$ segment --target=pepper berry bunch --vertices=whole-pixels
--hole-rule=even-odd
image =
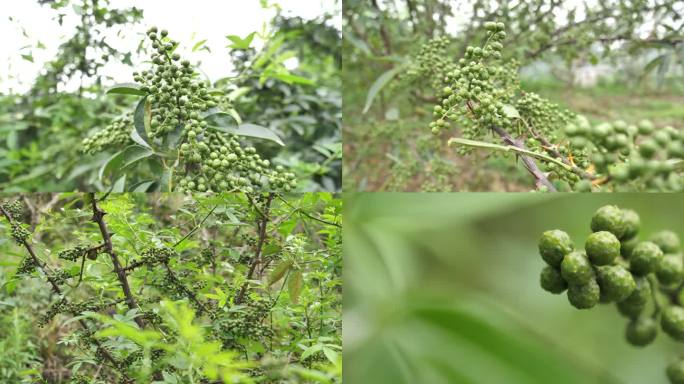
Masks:
[[[521,89],[518,74],[519,65],[515,60],[504,57],[503,53],[506,36],[505,25],[499,22],[484,23],[485,35],[481,46],[467,46],[461,59],[447,63],[442,63],[447,45],[440,38],[439,43],[429,43],[421,51],[435,66],[424,65],[419,59],[415,60],[421,70],[411,69],[416,75],[430,75],[425,71],[432,70],[434,92],[440,101],[433,108],[434,120],[427,125],[435,136],[457,127],[461,136],[449,139],[449,144],[457,146],[458,153],[467,154],[475,147],[505,153],[515,152],[522,159],[525,167],[534,176],[537,189],[543,191],[557,190],[587,192],[604,188],[614,191],[680,191],[684,189],[681,172],[678,166],[684,156],[684,134],[672,127],[657,128],[647,119],[634,125],[623,121],[597,123],[593,127],[585,117],[577,115],[538,95]],[[440,59],[432,58],[428,52],[438,52]]]
[[[448,37],[443,36],[433,38],[421,46],[416,54],[414,54],[411,60],[411,64],[404,74],[399,75],[400,84],[407,84],[426,79],[430,79],[431,85],[434,89],[439,89],[445,86],[445,74],[450,72],[456,69],[456,64],[449,60],[447,50],[450,42]]]
[[[679,238],[674,232],[666,230],[656,233],[645,241],[639,240],[640,218],[635,211],[610,205],[598,208],[591,220],[590,227],[592,232],[585,240],[583,249],[578,249],[567,233],[557,229],[544,232],[539,241],[539,253],[546,264],[541,273],[540,284],[543,289],[554,294],[566,292],[569,303],[575,308],[583,310],[592,308],[599,304],[615,303],[618,312],[628,319],[625,334],[626,341],[635,347],[643,347],[652,343],[660,330],[676,341],[684,341],[684,309],[681,298],[684,291],[684,265]],[[667,376],[672,384],[684,384],[684,359],[676,358],[666,369]]]
[[[220,113],[217,107],[226,103],[208,81],[202,81],[190,61],[182,59],[176,51],[180,43],[169,37],[168,31],[152,27],[146,32],[153,51],[150,56],[151,68],[132,74],[137,87],[129,91],[144,96],[135,113],[115,119],[109,126],[83,141],[82,145],[85,152],[92,154],[111,147],[115,148],[133,144],[134,133],[148,146],[161,155],[160,163],[173,167],[170,189],[181,192],[212,192],[235,191],[251,192],[263,190],[280,191],[290,191],[296,187],[295,175],[280,165],[273,167],[269,160],[261,158],[254,147],[243,146],[238,135],[218,130],[212,116]]]
[[[668,125],[657,130],[650,120],[642,120],[633,125],[621,120],[596,124],[592,126],[586,118],[579,116],[565,127],[565,134],[569,140],[569,146],[574,153],[584,151],[584,158],[580,166],[589,167],[619,185],[618,190],[681,191],[683,187],[680,173],[675,166],[684,156],[684,133]],[[582,191],[591,190],[591,185],[586,181],[575,183],[575,190]]]
[[[97,132],[92,136],[83,140],[82,145],[81,143],[84,152],[90,154],[94,154],[112,147],[122,147],[134,143],[130,135],[133,124],[133,119],[127,116],[123,116],[115,119],[105,128]]]

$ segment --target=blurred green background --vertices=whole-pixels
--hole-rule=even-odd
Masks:
[[[346,383],[488,383],[666,383],[665,366],[676,354],[684,351],[684,347],[659,334],[654,344],[642,349],[631,347],[623,338],[626,320],[618,314],[614,304],[602,305],[588,311],[577,310],[570,306],[565,295],[551,295],[539,287],[539,274],[544,264],[537,252],[537,240],[544,230],[557,228],[567,231],[580,248],[589,232],[589,223],[593,212],[602,205],[612,204],[637,210],[642,220],[641,239],[661,229],[683,232],[684,196],[676,194],[562,194],[459,193],[455,194],[358,193],[345,195],[344,255],[345,259],[344,329],[345,379]]]

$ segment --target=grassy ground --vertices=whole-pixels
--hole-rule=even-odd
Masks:
[[[432,105],[428,103],[420,103],[401,97],[379,100],[368,114],[361,114],[362,105],[368,86],[373,80],[356,78],[351,82],[356,84],[345,89],[344,108],[345,123],[344,130],[344,187],[346,191],[526,191],[532,189],[532,181],[521,164],[511,157],[479,152],[462,157],[446,145],[448,138],[459,133],[450,131],[440,138],[433,137],[426,125],[430,122]],[[642,119],[650,119],[658,126],[671,125],[684,130],[684,90],[669,83],[666,89],[657,89],[644,87],[629,87],[621,83],[602,84],[589,88],[569,87],[563,83],[551,81],[523,81],[522,88],[537,93],[558,103],[572,111],[586,115],[591,121],[608,121],[620,119],[629,122],[636,122]],[[386,119],[384,111],[395,108],[400,111],[398,119]]]

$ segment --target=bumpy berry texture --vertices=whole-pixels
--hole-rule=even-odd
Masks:
[[[651,237],[651,241],[653,242],[661,248],[663,252],[667,254],[676,253],[680,251],[680,240],[678,235],[671,231],[665,230],[657,233]]]
[[[553,267],[547,265],[543,269],[540,276],[540,284],[543,289],[551,293],[555,294],[559,294],[563,292],[567,289],[567,282],[563,278],[558,270]]]
[[[636,288],[636,283],[631,273],[626,269],[619,265],[612,266],[603,266],[598,268],[597,278],[601,291],[602,302],[620,302],[630,296]]]
[[[677,340],[684,340],[684,307],[672,305],[664,310],[661,319],[661,325],[664,331],[671,337]]]
[[[630,265],[630,269],[632,273],[638,276],[643,276],[655,272],[660,264],[663,257],[663,252],[654,242],[641,242],[633,249],[629,257]]]
[[[658,281],[664,285],[675,285],[684,281],[684,264],[681,255],[677,254],[675,255],[665,255],[662,259],[658,267],[656,274]]]
[[[620,243],[616,236],[610,232],[605,231],[601,231],[590,234],[585,243],[585,249],[588,256],[592,263],[596,265],[607,265],[613,263],[616,258],[620,255]]]
[[[594,232],[606,231],[611,233],[620,239],[624,236],[627,230],[627,224],[625,220],[625,213],[616,206],[611,205],[600,208],[594,215],[591,222],[591,230]]]
[[[632,293],[625,299],[617,303],[617,307],[620,313],[625,316],[633,319],[641,315],[651,297],[652,292],[651,287],[647,279],[637,277],[635,280],[636,286]]]
[[[585,285],[595,278],[595,272],[585,253],[580,251],[574,251],[565,256],[561,263],[561,276],[568,284],[575,285]]]
[[[568,234],[559,230],[551,230],[543,233],[538,245],[541,256],[550,266],[558,268],[559,267],[564,256],[572,251],[574,247]]]
[[[593,307],[598,304],[600,297],[600,288],[596,280],[591,279],[587,284],[581,285],[570,285],[568,289],[568,300],[576,309],[588,309]]]
[[[649,237],[650,241],[639,239],[641,224],[638,212],[609,205],[598,209],[591,218],[590,227],[593,232],[587,236],[585,243],[586,253],[573,249],[573,242],[568,234],[560,230],[552,230],[543,233],[539,243],[539,252],[545,263],[541,277],[541,285],[546,291],[556,294],[564,292],[567,286],[567,298],[571,306],[581,310],[587,310],[600,304],[615,303],[616,309],[626,319],[624,337],[626,342],[635,347],[644,347],[654,342],[660,329],[671,339],[684,342],[684,308],[681,303],[684,299],[684,260],[680,252],[680,240],[676,233],[666,230],[658,232]],[[671,384],[684,383],[684,361],[679,357],[667,367],[666,372]]]

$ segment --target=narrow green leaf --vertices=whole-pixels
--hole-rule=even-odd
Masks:
[[[133,95],[144,96],[147,94],[141,90],[141,85],[134,83],[120,83],[122,84],[117,84],[109,88],[106,92],[106,94],[116,94]]]
[[[195,44],[192,48],[192,52],[194,52],[201,48],[207,41],[207,39],[204,39]]]
[[[273,78],[277,79],[289,84],[293,84],[313,85],[314,83],[312,80],[299,76],[284,72],[278,72],[272,75]]]
[[[290,277],[288,281],[288,290],[290,298],[293,304],[298,304],[300,295],[303,287],[303,275],[301,270],[296,270]]]
[[[99,174],[99,180],[102,181],[107,176],[111,176],[113,177],[119,175],[123,168],[129,166],[142,159],[152,156],[154,152],[147,148],[137,145],[132,145],[115,154],[106,161],[100,169]]]
[[[380,75],[371,86],[367,95],[366,102],[362,113],[367,113],[371,106],[375,98],[380,91],[399,73],[406,67],[406,64],[402,64],[387,71]]]
[[[111,192],[116,193],[123,193],[125,190],[125,186],[126,176],[125,174],[119,178],[114,184],[112,187]]]
[[[149,127],[151,116],[151,112],[149,104],[147,101],[147,97],[143,97],[137,105],[134,115],[134,127],[131,133],[131,138],[138,144],[149,149],[153,148],[148,143],[149,139],[148,138],[147,131]]]
[[[284,260],[279,263],[274,269],[269,277],[268,282],[268,287],[274,284],[280,280],[290,268],[293,264],[293,260],[289,259],[288,260]]]
[[[264,139],[272,141],[282,146],[285,145],[281,138],[273,131],[265,127],[258,125],[249,123],[236,126],[232,121],[235,120],[235,116],[225,112],[219,112],[206,116],[205,119],[211,128],[224,132],[243,136]]]

